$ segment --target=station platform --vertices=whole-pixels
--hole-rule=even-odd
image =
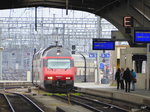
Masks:
[[[75,83],[75,86],[79,91],[88,93],[101,96],[109,98],[121,100],[137,104],[148,106],[150,106],[150,91],[146,90],[139,89],[135,89],[135,91],[125,92],[125,90],[119,90],[115,89],[118,87],[114,86],[110,86],[109,84],[103,84],[87,83]]]
[[[5,80],[1,80],[0,83],[0,88],[14,87],[19,86],[31,86],[32,84],[32,82],[28,81],[17,81]]]

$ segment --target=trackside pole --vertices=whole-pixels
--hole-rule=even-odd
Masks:
[[[2,49],[3,51],[2,45],[2,41],[1,32],[1,28],[0,31],[0,80],[2,80]]]
[[[100,69],[99,67],[100,65],[99,66],[100,62],[100,51],[98,51],[97,54],[97,74],[95,74],[96,76],[95,75],[96,79],[95,81],[96,83],[97,84],[101,84]]]
[[[0,80],[2,80],[2,49],[0,47]]]
[[[70,99],[70,93],[67,93],[68,103],[69,104],[71,104]]]

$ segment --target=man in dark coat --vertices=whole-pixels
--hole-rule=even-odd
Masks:
[[[130,92],[130,84],[132,79],[131,72],[129,68],[127,68],[124,73],[123,79],[125,80],[125,88],[126,86],[125,90],[126,92]]]

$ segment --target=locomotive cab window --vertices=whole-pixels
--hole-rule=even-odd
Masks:
[[[48,59],[47,63],[47,67],[51,69],[69,69],[71,67],[71,63],[70,59],[62,59],[56,58],[58,59]]]

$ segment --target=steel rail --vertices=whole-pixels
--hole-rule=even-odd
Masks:
[[[9,106],[12,111],[12,112],[16,112],[15,111],[8,98],[4,93],[3,95],[5,98]]]
[[[10,92],[6,91],[6,93],[14,94],[21,97],[25,100],[32,105],[40,112],[44,112],[44,110],[43,110],[36,104],[30,99],[24,95],[22,94]],[[8,99],[8,98],[7,97],[7,99]],[[15,112],[15,111],[14,110],[14,112]]]
[[[30,99],[24,95],[23,94],[13,93],[19,95],[29,102],[30,103],[36,107],[39,111],[44,112],[41,108]]]
[[[67,102],[71,102],[70,101],[74,103],[82,106],[95,112],[104,112],[102,110],[98,109],[97,109],[94,107],[86,104],[79,101],[74,100],[70,99],[71,100]],[[66,100],[67,100],[69,99],[61,96],[53,95],[53,96]]]
[[[141,108],[141,104],[134,103],[127,101],[119,99],[108,97],[107,97],[100,95],[90,93],[82,92],[79,90],[77,90],[76,86],[72,91],[72,92],[76,92],[87,95],[94,97],[100,97],[100,98],[108,100],[122,103],[128,105],[130,104],[130,108],[136,107],[137,108]],[[146,107],[147,107],[147,106],[146,105]],[[149,107],[149,106],[148,105],[148,107]]]
[[[85,102],[89,102],[87,103],[92,102],[92,104],[95,103],[103,106],[107,106],[113,109],[118,110],[118,112],[121,112],[119,111],[123,112],[127,112],[129,111],[125,109],[115,105],[102,102],[98,101],[99,100],[86,98],[80,96],[71,96],[72,98],[69,98],[68,97],[68,101],[70,99],[70,101],[67,102],[69,102],[72,101],[71,102],[81,105],[86,108],[91,110],[95,112],[103,112],[104,107],[103,109],[98,109],[98,108],[88,104],[84,103]],[[67,100],[67,98],[60,96],[58,96],[54,95],[54,96],[62,99]],[[77,100],[78,98],[79,100],[79,101]],[[81,99],[83,101],[80,101]],[[73,100],[73,97],[75,97],[74,98]]]
[[[85,100],[95,103],[102,105],[103,105],[115,108],[115,109],[120,110],[126,112],[127,112],[129,111],[118,106],[111,104],[102,102],[98,100],[94,99],[86,98],[87,97],[76,96],[72,96],[74,97]]]
[[[104,112],[101,110],[97,109],[94,107],[81,102],[74,100],[70,100],[73,102],[80,105],[84,106],[84,107],[89,109],[95,112]]]

